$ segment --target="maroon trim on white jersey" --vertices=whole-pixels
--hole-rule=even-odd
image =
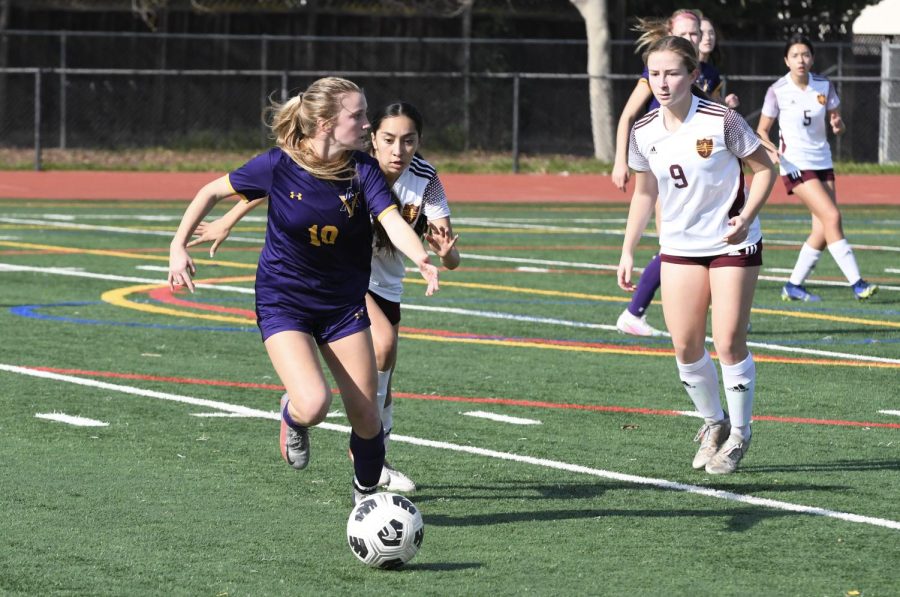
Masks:
[[[659,116],[659,108],[650,112],[636,122],[633,127],[635,130],[643,127],[650,123]]]

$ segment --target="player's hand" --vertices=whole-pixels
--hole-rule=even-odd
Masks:
[[[627,188],[627,184],[631,176],[630,171],[627,164],[615,164],[611,174],[611,178],[614,185],[622,192],[626,192]]]
[[[417,263],[420,273],[427,283],[426,296],[431,296],[439,290],[439,275],[437,267],[430,263],[428,256],[426,255],[422,260]]]
[[[740,214],[729,219],[728,224],[729,228],[728,232],[724,235],[723,240],[728,244],[738,244],[746,240],[749,232],[749,223],[745,220],[743,216]]]
[[[832,130],[835,135],[839,135],[844,132],[845,128],[843,121],[839,113],[833,111],[830,115],[830,123]]]
[[[452,251],[459,237],[458,233],[452,237],[450,231],[447,227],[438,227],[433,224],[429,223],[429,228],[426,233],[425,238],[434,253],[443,259]]]
[[[213,241],[208,254],[213,258],[217,249],[226,239],[230,235],[231,228],[223,223],[223,219],[221,218],[210,223],[202,222],[195,229],[194,234],[197,238],[190,241],[185,247],[189,248],[206,242]]]
[[[724,98],[724,102],[727,107],[733,109],[737,109],[740,105],[740,100],[736,94],[729,94]]]
[[[174,291],[176,286],[186,286],[193,293],[196,288],[191,277],[196,273],[196,269],[192,260],[185,247],[177,246],[170,247],[169,268],[167,279],[170,291]]]
[[[622,253],[617,270],[617,283],[620,288],[628,292],[634,292],[637,286],[632,282],[633,264],[633,256]]]

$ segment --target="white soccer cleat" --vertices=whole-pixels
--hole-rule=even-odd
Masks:
[[[618,318],[616,326],[618,330],[622,333],[635,336],[647,337],[660,336],[664,335],[663,331],[658,330],[647,323],[646,319],[646,315],[639,317],[635,316],[626,309]]]
[[[692,467],[697,470],[704,469],[711,459],[716,455],[720,448],[729,436],[731,427],[730,420],[727,418],[712,424],[704,424],[698,431],[693,442],[699,442],[700,446],[692,462]]]
[[[392,492],[413,492],[417,489],[415,483],[407,476],[394,468],[386,461],[383,468],[381,477],[379,481],[379,486],[383,487]]]
[[[734,472],[749,448],[750,444],[750,438],[742,439],[732,433],[719,450],[706,465],[705,469],[708,474],[729,474]]]

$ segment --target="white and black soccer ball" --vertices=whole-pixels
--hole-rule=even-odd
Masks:
[[[380,492],[367,497],[359,502],[350,513],[347,525],[347,537],[349,546],[356,557],[368,566],[386,569],[397,568],[410,561],[418,552],[424,538],[424,524],[420,511],[408,498],[394,493]]]

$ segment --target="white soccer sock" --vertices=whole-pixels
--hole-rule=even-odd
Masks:
[[[384,428],[384,441],[385,449],[387,449],[389,443],[391,431],[393,426],[393,402],[383,407],[381,415],[383,428]]]
[[[814,269],[823,252],[813,248],[804,242],[799,254],[793,270],[789,279],[790,283],[796,285],[802,285]]]
[[[843,274],[850,284],[854,284],[861,279],[859,270],[852,248],[846,239],[842,239],[831,244],[827,248],[837,263]]]
[[[708,423],[718,422],[725,418],[719,395],[719,385],[717,372],[708,351],[704,350],[704,355],[697,363],[683,364],[676,359],[679,375],[684,387],[696,408]]]
[[[376,395],[379,413],[383,412],[385,405],[392,372],[392,368],[386,371],[377,371],[377,391]]]
[[[732,426],[732,433],[737,433],[743,439],[749,439],[755,387],[756,373],[752,354],[748,354],[746,358],[739,363],[731,365],[721,364],[723,381],[725,389],[725,394]]]

